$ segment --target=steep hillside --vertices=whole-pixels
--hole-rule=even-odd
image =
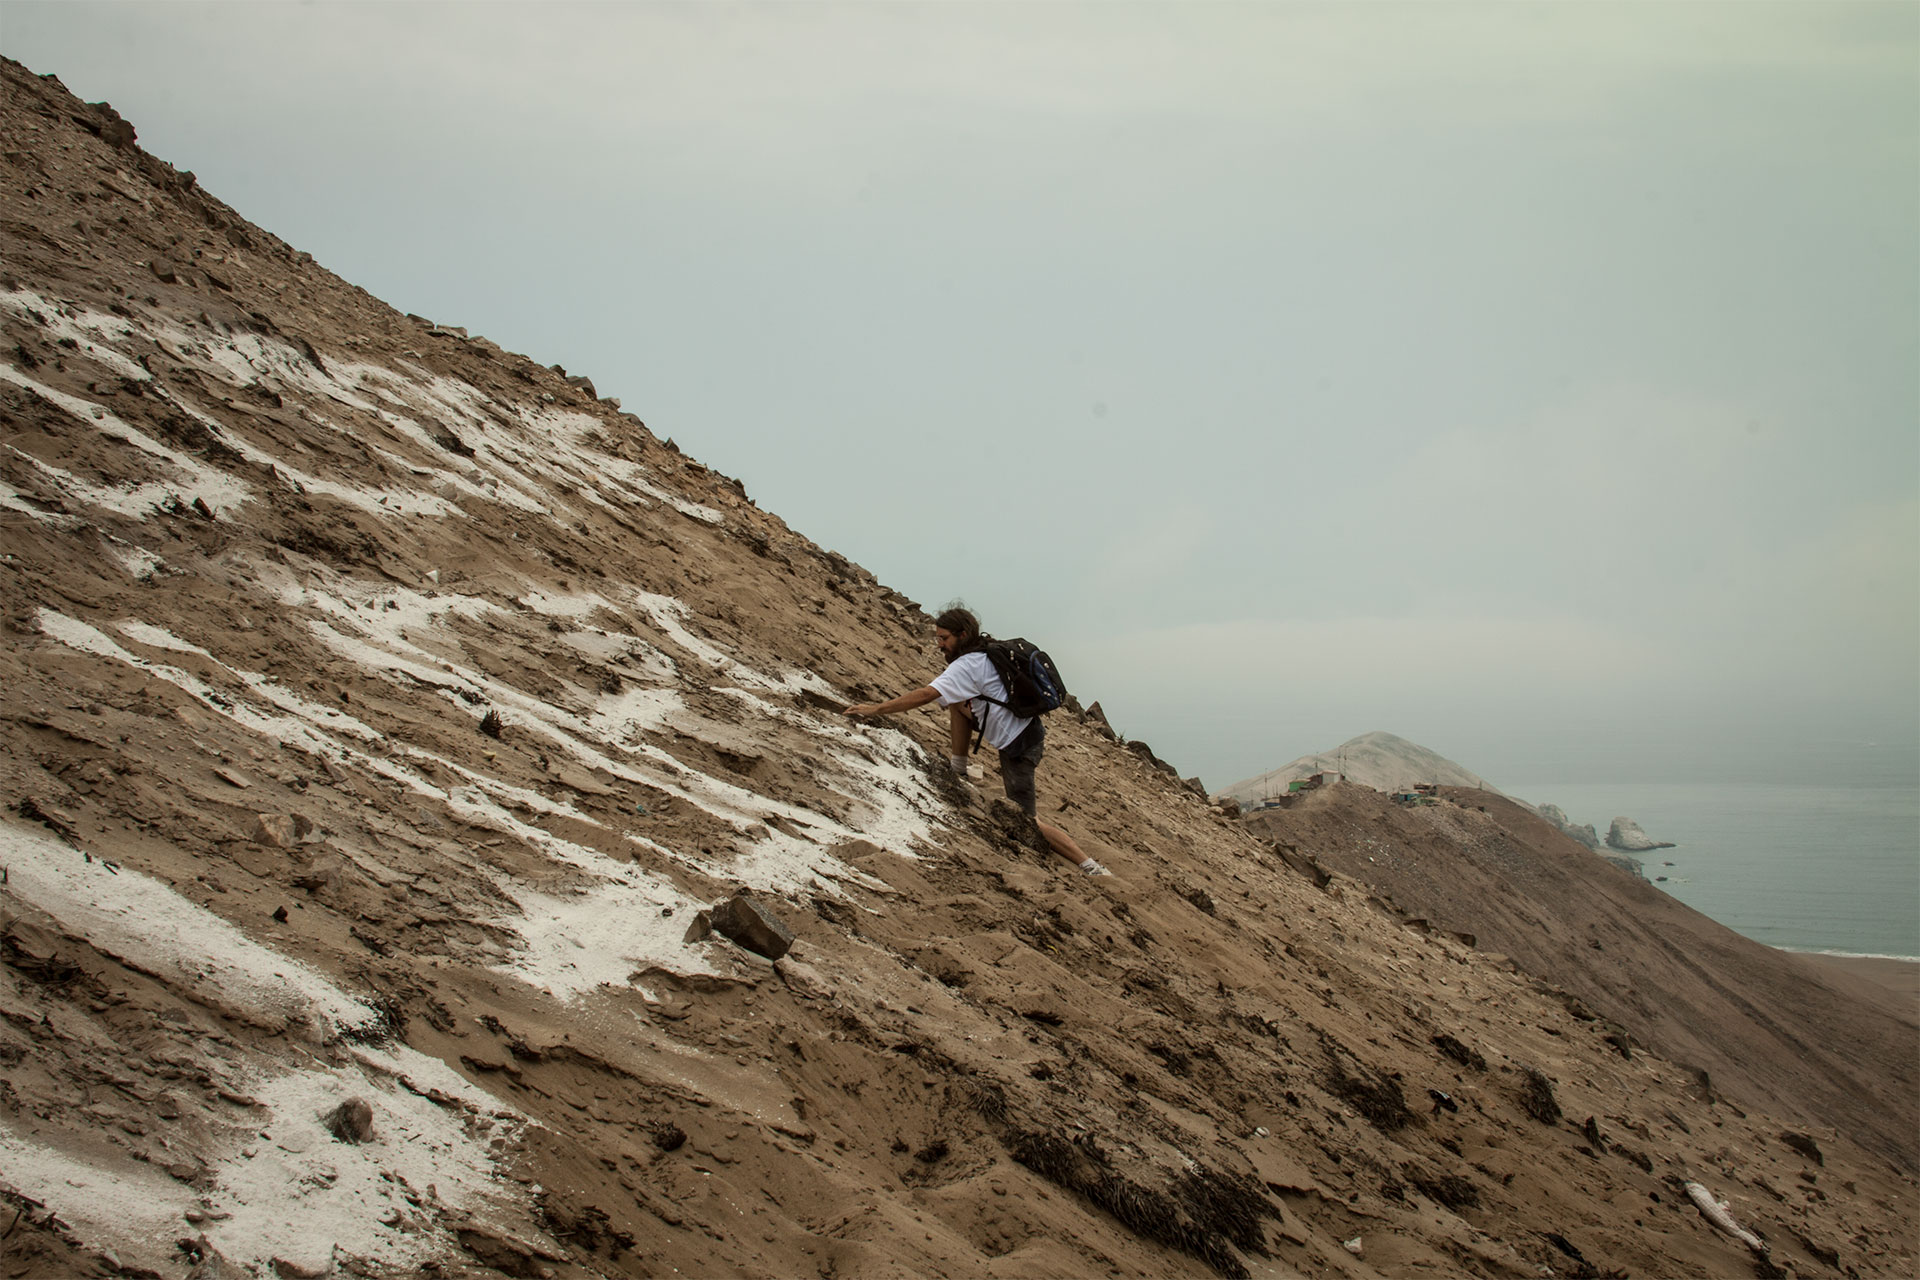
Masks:
[[[1118,875],[1090,881],[1039,850],[1026,820],[945,774],[937,716],[853,726],[838,708],[922,684],[934,671],[927,615],[854,565],[813,545],[574,377],[379,304],[139,150],[127,123],[6,62],[0,162],[0,539],[0,802],[0,1193],[13,1209],[0,1251],[8,1276],[1231,1276],[1912,1274],[1914,1182],[1848,1137],[1712,1097],[1683,1066],[1616,1046],[1551,991],[1440,931],[1409,929],[1354,880],[1286,860],[1070,710],[1051,720],[1041,802]],[[798,936],[774,963],[703,930],[700,911],[744,889]],[[1689,1184],[1726,1200],[1753,1247],[1711,1223]]]
[[[1431,750],[1384,731],[1373,731],[1356,737],[1330,750],[1308,754],[1260,775],[1231,784],[1217,794],[1250,807],[1274,796],[1287,794],[1288,783],[1325,771],[1336,773],[1349,780],[1384,792],[1403,791],[1417,784],[1433,784],[1493,789],[1490,785],[1461,766]]]
[[[1515,801],[1487,792],[1443,788],[1441,805],[1405,808],[1361,787],[1342,786],[1300,797],[1292,808],[1249,815],[1248,829],[1296,849],[1310,849],[1319,864],[1367,883],[1393,909],[1442,931],[1473,936],[1480,950],[1509,955],[1524,971],[1563,989],[1636,1042],[1703,1071],[1713,1088],[1744,1104],[1760,1104],[1799,1123],[1844,1131],[1911,1174],[1920,1168],[1920,1012],[1888,991],[1741,937],[1610,862]]]

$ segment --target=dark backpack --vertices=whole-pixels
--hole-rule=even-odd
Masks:
[[[1047,654],[1022,637],[1006,640],[987,639],[983,650],[992,662],[1009,695],[1004,702],[981,694],[984,700],[997,703],[1017,717],[1030,718],[1044,714],[1061,706],[1067,697],[1067,690],[1056,666]]]

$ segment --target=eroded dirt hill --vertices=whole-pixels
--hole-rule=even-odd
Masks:
[[[1249,814],[1248,830],[1311,855],[1321,865],[1368,883],[1390,908],[1435,929],[1473,936],[1480,950],[1508,954],[1524,971],[1565,991],[1632,1039],[1704,1072],[1710,1087],[1804,1123],[1841,1130],[1910,1174],[1920,1169],[1920,1023],[1912,1007],[1884,988],[1746,939],[1597,855],[1521,804],[1487,791],[1441,787],[1446,803],[1405,807],[1364,788],[1343,785],[1295,797],[1291,807]]]
[[[1353,879],[1299,871],[1144,758],[1068,712],[1051,720],[1042,803],[1118,874],[1090,881],[1037,851],[1021,821],[940,772],[943,723],[930,715],[854,727],[836,709],[923,683],[933,671],[926,615],[853,564],[817,548],[586,385],[459,331],[395,314],[138,149],[127,123],[6,62],[0,132],[0,539],[0,801],[0,1185],[9,1208],[0,1260],[9,1275],[1095,1276],[1912,1274],[1911,1181],[1850,1139],[1703,1094],[1690,1071],[1644,1051],[1627,1056],[1541,984],[1437,931],[1410,931]],[[776,964],[688,928],[700,909],[743,888],[790,923],[799,940]],[[1722,1197],[1759,1251],[1710,1224],[1687,1184]]]

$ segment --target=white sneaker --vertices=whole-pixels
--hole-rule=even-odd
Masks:
[[[1112,872],[1103,865],[1094,861],[1089,865],[1081,867],[1083,874],[1090,876],[1111,876]]]

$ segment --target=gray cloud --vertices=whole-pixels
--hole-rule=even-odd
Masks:
[[[1042,638],[1120,726],[1218,784],[1374,727],[1428,742],[1491,778],[1544,750],[1575,768],[1656,732],[1703,755],[1741,743],[1920,733],[1920,11],[1907,4],[1265,5],[105,5],[13,3],[0,12],[0,49],[134,119],[145,143],[256,219],[385,299],[582,372],[805,531],[929,603],[965,594],[996,627]]]

